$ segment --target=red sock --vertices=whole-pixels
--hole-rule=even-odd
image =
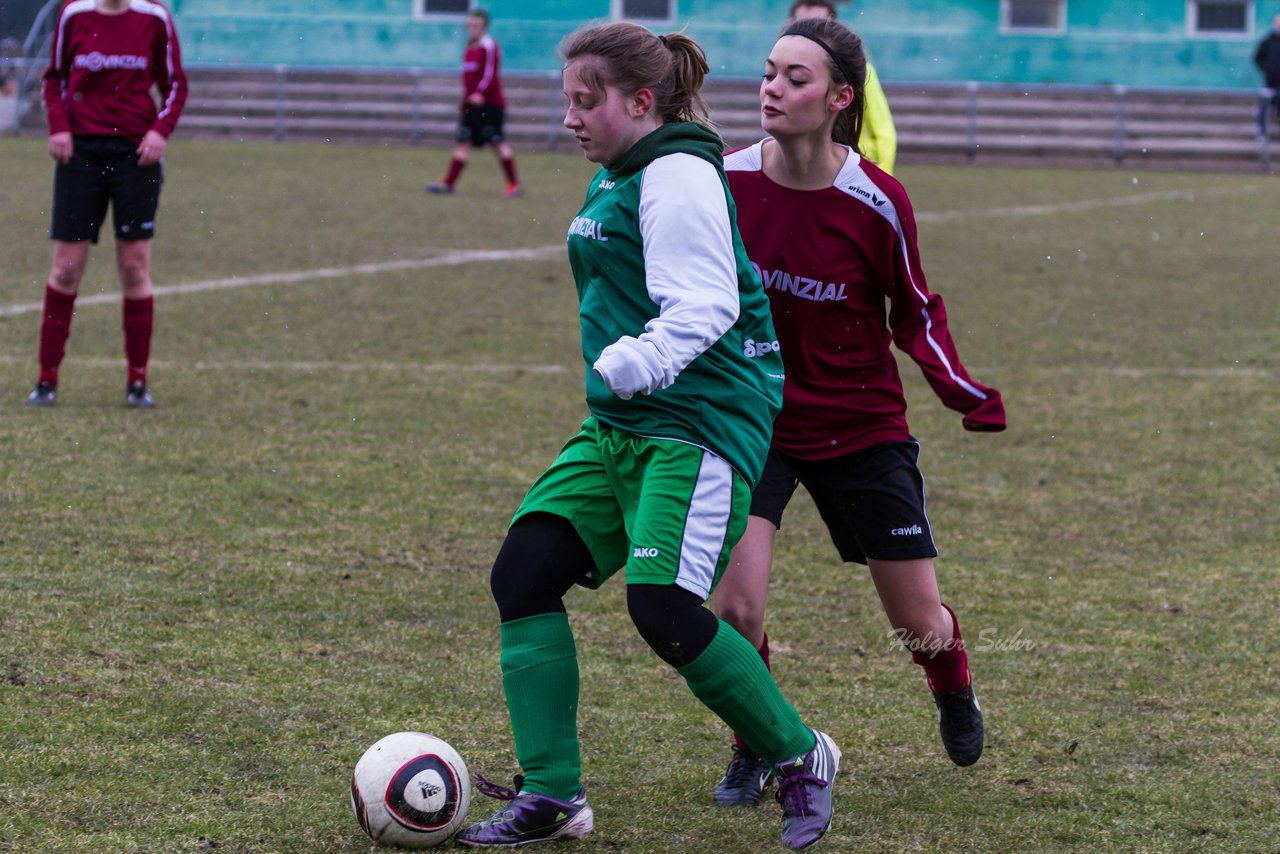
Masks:
[[[122,327],[124,332],[124,344],[128,367],[127,386],[136,382],[146,383],[146,373],[152,336],[154,308],[154,296],[138,299],[124,299]]]
[[[451,188],[455,185],[461,173],[466,165],[466,161],[456,158],[452,158],[448,169],[443,181],[445,185]]]
[[[43,317],[41,325],[39,348],[40,374],[39,382],[53,385],[57,384],[59,366],[65,355],[65,346],[69,337],[71,324],[74,313],[75,294],[66,294],[47,285],[45,295]]]
[[[942,602],[942,607],[951,615],[953,622],[953,633],[952,642],[944,649],[935,653],[912,651],[913,661],[924,668],[932,690],[941,694],[948,694],[960,690],[970,680],[966,652],[957,617],[950,607]]]
[[[518,181],[514,158],[501,158],[501,165],[509,184],[516,184]]]
[[[770,662],[770,653],[767,633],[765,633],[761,647],[757,650],[764,662],[767,668],[771,669]],[[742,752],[751,753],[750,749],[746,745],[746,744],[735,731],[734,736],[735,743]]]

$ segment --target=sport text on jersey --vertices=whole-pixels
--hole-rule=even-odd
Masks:
[[[120,69],[145,71],[149,66],[149,59],[145,56],[117,55],[106,55],[96,51],[85,54],[77,54],[74,59],[74,68],[94,72]]]
[[[753,262],[754,267],[762,280],[765,289],[791,294],[800,298],[818,302],[825,301],[842,301],[846,299],[846,284],[826,283],[814,279],[777,270],[765,270]]]
[[[778,340],[770,341],[756,341],[749,338],[744,341],[743,352],[744,356],[748,358],[754,358],[764,356],[773,352],[780,352],[780,346]]]
[[[606,243],[610,239],[604,234],[602,224],[592,219],[585,217],[574,217],[567,232],[570,237],[576,235]]]

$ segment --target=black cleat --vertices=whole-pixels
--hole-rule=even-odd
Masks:
[[[51,406],[55,403],[56,397],[56,386],[45,382],[38,382],[29,395],[26,402],[28,406],[43,407]]]
[[[947,694],[932,693],[938,710],[939,731],[943,745],[952,761],[961,767],[972,765],[981,757],[984,746],[984,729],[983,716],[973,689],[971,675],[963,687],[957,691]]]
[[[769,763],[762,758],[754,755],[735,744],[732,748],[733,756],[724,775],[715,787],[714,802],[720,806],[753,806],[759,803],[765,790],[772,779],[772,770]]]
[[[145,384],[140,381],[135,381],[128,386],[126,394],[126,406],[133,408],[154,408],[155,404]]]

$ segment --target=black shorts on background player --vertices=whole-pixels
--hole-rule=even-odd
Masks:
[[[457,137],[460,142],[470,141],[472,146],[479,148],[487,144],[496,144],[502,142],[505,111],[502,107],[486,105],[482,106],[467,105],[464,110],[458,129]]]
[[[71,162],[55,164],[55,170],[50,235],[51,239],[69,242],[90,241],[97,245],[100,230],[105,221],[107,210],[111,205],[115,235],[120,240],[145,240],[154,237],[156,216],[163,177],[162,165],[158,163],[147,166],[138,166],[137,143],[121,137],[76,136]]]

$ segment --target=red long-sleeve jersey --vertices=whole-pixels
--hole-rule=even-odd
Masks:
[[[44,76],[44,95],[50,134],[69,131],[76,135],[108,135],[139,141],[152,128],[167,138],[174,131],[187,97],[186,77],[181,65],[179,44],[169,9],[151,0],[132,0],[123,13],[105,14],[97,10],[94,0],[70,0],[60,11],[56,27],[50,64]],[[151,90],[154,84],[162,101],[158,106]]]
[[[464,52],[462,65],[463,105],[466,105],[468,97],[477,92],[483,95],[485,106],[494,106],[503,108],[507,106],[500,76],[501,53],[498,44],[487,32],[476,42],[467,46]]]
[[[811,191],[793,190],[774,183],[762,172],[761,143],[726,155],[725,168],[738,212],[738,223],[747,252],[768,293],[786,373],[783,408],[774,425],[774,446],[798,458],[823,459],[843,455],[878,443],[908,438],[905,397],[891,342],[914,360],[943,404],[962,413],[966,430],[1002,430],[1006,425],[1000,392],[973,380],[959,360],[940,295],[930,293],[920,263],[914,214],[906,192],[894,178],[852,152],[830,187]]]

